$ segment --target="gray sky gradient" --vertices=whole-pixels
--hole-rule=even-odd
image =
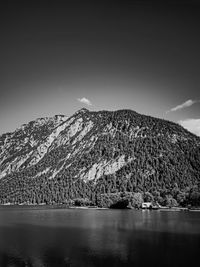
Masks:
[[[200,37],[199,33],[200,21],[200,6],[197,1],[167,1],[160,3],[153,1],[75,1],[11,1],[1,4],[0,25],[1,36],[0,53],[0,134],[9,131],[13,131],[22,124],[39,117],[61,114],[70,115],[84,106],[92,110],[113,110],[127,108],[146,114],[178,122],[188,119],[197,119],[193,122],[199,123],[200,113],[200,104],[196,100],[200,99],[200,48]],[[196,102],[189,107],[165,113],[189,100]],[[93,104],[89,107],[76,99],[87,98]]]

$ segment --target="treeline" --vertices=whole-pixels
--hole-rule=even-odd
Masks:
[[[176,183],[173,188],[169,189],[164,188],[159,190],[154,188],[152,191],[144,191],[144,187],[142,190],[137,186],[133,187],[131,183],[128,183],[126,188],[121,186],[115,178],[107,180],[107,184],[101,182],[101,178],[96,185],[92,182],[85,183],[85,182],[81,180],[73,181],[73,179],[68,179],[50,180],[43,175],[42,177],[31,179],[23,179],[19,180],[15,179],[1,181],[0,196],[0,203],[4,204],[8,203],[17,204],[25,203],[23,204],[64,204],[82,206],[89,205],[93,205],[101,207],[110,207],[118,203],[129,203],[132,207],[139,208],[141,207],[142,202],[148,202],[157,203],[163,206],[200,206],[200,184],[197,184],[191,187],[187,187],[183,190],[180,189]],[[111,185],[114,181],[115,187]]]
[[[158,205],[172,207],[180,206],[184,207],[189,206],[200,206],[200,194],[198,189],[196,186],[188,190],[188,192],[175,192],[177,193],[172,195],[172,194],[165,192],[160,193],[155,191],[152,195],[150,192],[128,192],[116,193],[104,194],[100,194],[97,199],[97,205],[100,207],[119,207],[130,206],[136,208],[141,208],[143,202],[151,202],[154,206]]]

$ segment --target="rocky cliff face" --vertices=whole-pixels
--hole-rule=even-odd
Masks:
[[[7,175],[31,166],[39,162],[44,156],[47,152],[52,143],[59,134],[65,127],[65,122],[68,118],[64,116],[56,116],[52,118],[41,118],[31,122],[22,126],[14,132],[5,134],[0,137],[0,178],[4,177]]]
[[[65,199],[80,197],[93,197],[98,192],[112,192],[145,190],[147,191],[163,189],[171,190],[175,183],[180,189],[198,183],[200,172],[200,138],[194,135],[175,123],[139,114],[133,111],[129,110],[91,112],[86,109],[81,109],[70,117],[59,115],[49,118],[41,118],[24,125],[12,133],[3,134],[0,138],[0,202],[31,202],[47,200],[56,202]],[[32,197],[27,197],[29,192]]]

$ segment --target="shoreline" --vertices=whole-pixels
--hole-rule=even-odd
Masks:
[[[129,208],[119,209],[115,209],[106,207],[88,206],[67,206],[64,204],[56,204],[52,205],[42,204],[0,204],[0,207],[21,208],[19,207],[28,208],[39,208],[41,207],[49,209],[71,209],[90,210],[109,210],[107,209],[114,210],[133,210],[152,211],[180,211],[200,212],[200,207],[192,207],[188,208],[180,207],[160,207],[156,209],[144,208],[139,208],[139,209],[128,207]]]

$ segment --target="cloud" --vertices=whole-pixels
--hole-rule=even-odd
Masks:
[[[85,104],[89,106],[93,105],[92,104],[90,100],[84,97],[80,99],[80,98],[77,99],[78,101]]]
[[[200,119],[185,119],[187,120],[182,120],[178,121],[178,123],[189,131],[199,136],[200,136]]]
[[[190,99],[181,104],[176,106],[176,107],[173,108],[167,111],[166,113],[178,111],[177,110],[185,109],[183,108],[189,107],[198,102],[200,102],[199,100],[192,100]]]

